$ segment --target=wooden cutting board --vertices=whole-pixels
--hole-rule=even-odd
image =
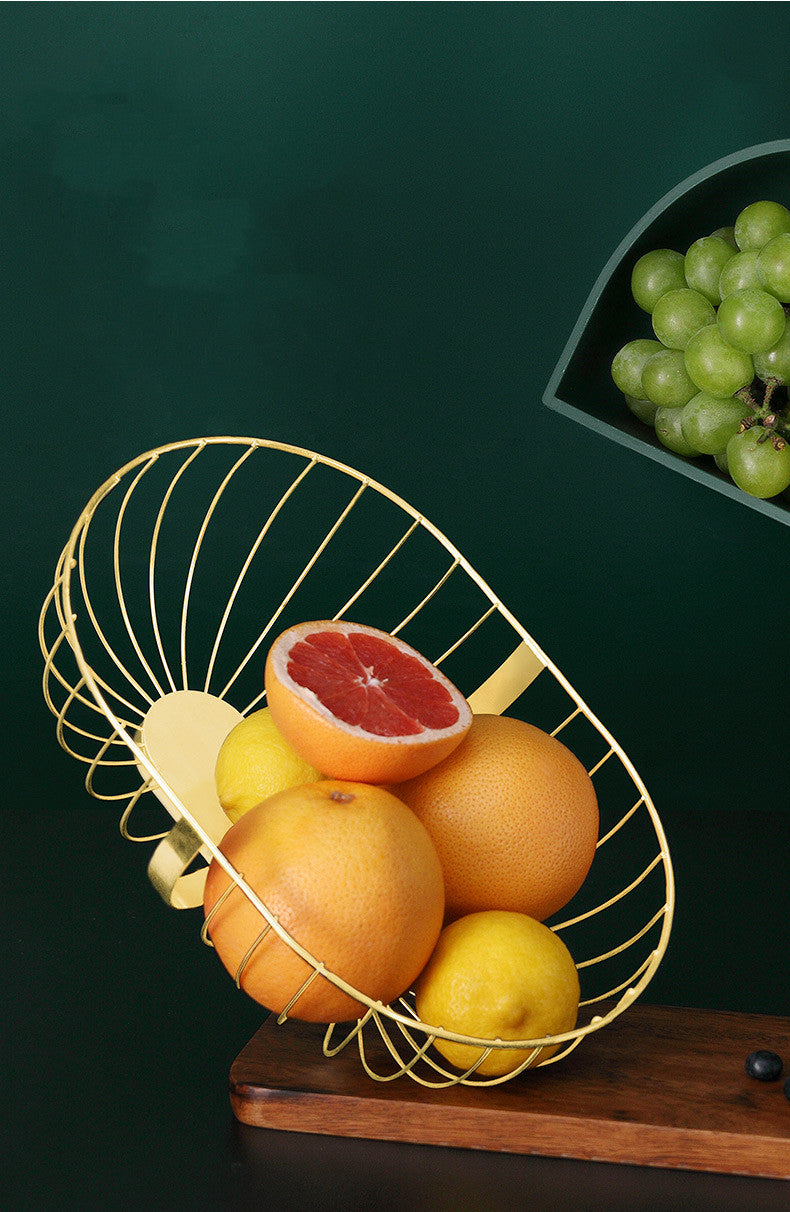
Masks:
[[[334,1059],[324,1058],[321,1048],[325,1028],[291,1021],[279,1026],[269,1017],[234,1061],[230,1074],[230,1099],[235,1116],[245,1124],[272,1129],[695,1170],[790,1179],[790,1103],[783,1093],[783,1080],[790,1070],[790,1018],[636,1004],[608,1026],[588,1036],[565,1060],[494,1087],[427,1089],[405,1076],[390,1082],[373,1081],[363,1070],[354,1040]],[[761,1083],[745,1073],[745,1059],[756,1047],[777,1051],[786,1064],[782,1080]],[[365,1044],[376,1072],[391,1071],[384,1052],[375,1057],[372,1036]]]

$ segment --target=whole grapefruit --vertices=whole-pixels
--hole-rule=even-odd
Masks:
[[[246,813],[228,830],[219,846],[224,855],[291,937],[327,970],[373,1000],[387,1004],[408,989],[429,958],[442,927],[444,904],[443,876],[436,850],[424,826],[402,802],[384,788],[350,782],[322,780],[279,792]],[[258,909],[215,858],[207,871],[204,899],[208,933],[222,963],[252,998],[277,1014],[284,1010],[314,969],[269,927]],[[294,1018],[325,1023],[358,1018],[368,1007],[320,974],[310,982],[287,1013]]]
[[[599,818],[597,798],[590,777],[579,759],[560,740],[515,717],[476,714],[466,738],[450,756],[422,775],[393,787],[393,792],[415,812],[434,841],[444,871],[447,921],[478,911],[496,909],[521,912],[542,922],[563,907],[581,887],[592,863],[598,838]]]

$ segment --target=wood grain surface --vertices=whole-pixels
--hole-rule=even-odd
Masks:
[[[362,1069],[355,1042],[331,1060],[320,1051],[325,1028],[291,1021],[281,1026],[268,1018],[235,1060],[230,1071],[230,1100],[235,1115],[242,1123],[270,1129],[695,1170],[790,1179],[790,1105],[779,1081],[764,1084],[746,1075],[745,1059],[752,1050],[763,1047],[780,1053],[790,1070],[790,1018],[636,1004],[608,1026],[587,1037],[565,1060],[494,1087],[426,1089],[405,1076],[391,1082],[375,1082]]]

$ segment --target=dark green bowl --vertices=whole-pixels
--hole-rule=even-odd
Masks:
[[[649,210],[621,242],[598,277],[547,386],[542,400],[547,406],[611,439],[771,517],[790,525],[790,492],[766,502],[745,494],[707,458],[686,459],[661,446],[652,429],[632,416],[609,374],[613,356],[630,339],[653,336],[649,317],[633,302],[630,289],[631,270],[638,257],[653,248],[672,247],[683,253],[695,239],[723,226],[732,225],[739,211],[751,202],[765,198],[790,204],[790,139],[758,145],[718,160],[678,185]]]

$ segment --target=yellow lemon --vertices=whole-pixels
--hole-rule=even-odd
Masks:
[[[576,1026],[580,993],[578,973],[565,943],[545,925],[521,913],[488,909],[459,918],[443,929],[432,956],[415,984],[416,1008],[420,1019],[428,1025],[476,1038],[510,1040],[535,1040],[572,1031]],[[494,1049],[478,1066],[476,1074],[496,1077],[509,1073],[529,1059],[531,1049]],[[437,1038],[434,1046],[456,1069],[467,1070],[480,1055],[481,1048]],[[561,1045],[545,1045],[530,1064],[534,1065],[554,1054]]]
[[[232,728],[220,748],[215,769],[216,789],[222,808],[233,823],[262,801],[280,791],[321,779],[321,774],[296,754],[275,727],[269,709],[265,707],[250,714]]]

